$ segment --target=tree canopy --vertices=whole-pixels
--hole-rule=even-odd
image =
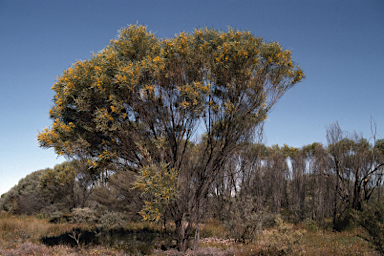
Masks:
[[[54,121],[51,128],[39,133],[38,140],[42,147],[54,147],[58,154],[72,155],[79,152],[86,153],[98,159],[108,158],[114,155],[135,162],[140,161],[135,154],[141,141],[145,144],[153,144],[152,137],[160,141],[161,136],[168,140],[166,132],[176,139],[190,138],[201,120],[207,121],[206,133],[216,133],[225,128],[226,122],[233,122],[245,117],[253,117],[247,120],[250,127],[263,120],[268,110],[285,91],[303,78],[303,71],[292,63],[290,51],[284,49],[277,43],[267,43],[249,33],[231,29],[226,33],[210,29],[196,29],[193,34],[182,33],[171,39],[160,40],[142,26],[133,25],[122,30],[117,40],[111,40],[111,44],[88,60],[77,62],[65,71],[52,88],[56,93],[54,100],[55,104],[50,111],[50,116]],[[123,144],[131,145],[132,152],[116,149]],[[126,142],[118,137],[122,130],[127,132]],[[133,139],[129,134],[139,136]]]
[[[191,229],[191,224],[184,230],[180,222],[187,217],[190,224],[200,221],[200,205],[216,175],[221,171],[227,158],[244,142],[252,140],[255,130],[264,120],[274,104],[292,86],[303,79],[304,75],[300,67],[294,64],[289,50],[284,50],[277,42],[266,42],[250,33],[231,29],[226,32],[206,28],[195,29],[193,33],[181,33],[170,39],[159,39],[143,26],[133,25],[121,30],[119,36],[104,49],[87,60],[77,62],[60,76],[52,88],[55,92],[54,105],[49,112],[54,124],[38,134],[38,141],[43,148],[54,148],[57,153],[73,157],[86,157],[95,168],[112,162],[114,167],[139,174],[137,186],[142,188],[147,199],[143,213],[144,217],[159,219],[163,205],[175,221],[178,232],[178,248],[184,251]]]

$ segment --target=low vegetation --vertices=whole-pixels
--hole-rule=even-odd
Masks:
[[[125,222],[123,226],[104,229],[95,224],[79,223],[73,223],[63,220],[59,223],[50,223],[50,219],[40,218],[33,216],[17,216],[6,213],[0,213],[0,255],[133,255],[184,255],[175,249],[175,242],[159,223],[147,222]],[[185,254],[194,255],[324,255],[380,255],[371,244],[363,238],[369,235],[364,229],[359,227],[349,231],[335,232],[330,229],[320,230],[304,224],[293,224],[282,220],[280,216],[276,217],[274,225],[253,236],[249,236],[247,242],[240,242],[224,224],[217,220],[206,220],[201,224],[199,249],[195,252],[188,249]]]

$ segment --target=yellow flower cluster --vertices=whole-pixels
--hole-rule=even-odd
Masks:
[[[134,186],[143,191],[146,195],[150,195],[151,201],[146,200],[144,207],[140,213],[145,220],[149,220],[158,221],[161,216],[161,209],[172,199],[176,196],[177,186],[177,180],[178,172],[173,168],[169,168],[167,164],[163,163],[158,165],[153,164],[143,168],[140,173],[140,175],[136,181]]]

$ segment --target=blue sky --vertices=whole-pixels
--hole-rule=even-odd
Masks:
[[[371,116],[377,121],[377,137],[384,138],[383,96],[384,92],[384,2],[380,0],[373,1],[333,0],[241,0],[148,1],[96,0],[89,1],[67,0],[60,1],[0,0],[0,51],[0,194],[9,190],[19,179],[36,170],[51,167],[65,159],[56,157],[53,151],[39,148],[36,139],[36,134],[52,123],[48,115],[54,94],[51,88],[57,77],[74,62],[86,59],[106,46],[110,40],[116,37],[119,29],[133,23],[143,24],[160,38],[171,37],[183,31],[190,32],[195,28],[207,26],[226,31],[229,26],[243,30],[250,30],[255,36],[261,36],[267,41],[276,41],[292,52],[294,60],[302,66],[307,78],[288,92],[276,105],[265,126],[265,144],[286,144],[297,147],[316,142],[326,143],[326,126],[338,120],[342,130],[360,132],[367,138],[371,137],[369,121]]]

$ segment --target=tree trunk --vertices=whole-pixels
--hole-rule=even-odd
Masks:
[[[193,251],[194,249],[195,253],[198,249],[200,236],[199,233],[200,224],[198,222],[196,229],[194,243]]]
[[[177,242],[177,247],[178,251],[183,252],[184,252],[187,250],[188,246],[188,234],[186,234],[183,222],[182,223],[182,218],[181,218],[176,221],[175,222],[176,226]]]
[[[336,187],[334,193],[334,203],[333,220],[333,226],[335,229],[337,217],[337,211],[338,199],[337,201],[338,197],[338,193],[339,185],[338,177],[336,175]]]

